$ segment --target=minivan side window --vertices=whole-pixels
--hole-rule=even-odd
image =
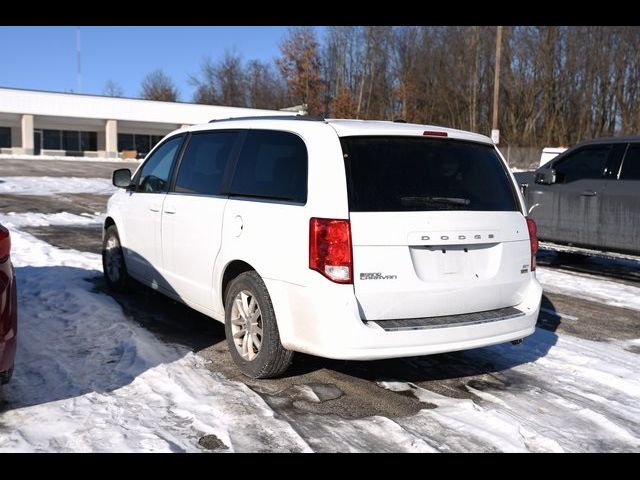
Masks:
[[[184,136],[177,136],[171,138],[157,148],[145,162],[139,174],[136,191],[142,193],[161,193],[167,191],[172,164],[182,142]]]
[[[196,133],[192,135],[186,147],[180,163],[175,186],[174,192],[205,195],[219,195],[230,154],[238,136],[238,132],[208,132],[204,133]]]
[[[620,176],[620,180],[640,180],[640,144],[631,144],[625,156]]]
[[[567,183],[578,180],[585,179],[598,179],[602,178],[611,148],[611,144],[601,145],[586,147],[558,161],[554,166],[558,183]]]
[[[236,195],[270,199],[284,200],[304,204],[307,198],[307,181],[308,159],[307,149],[303,140],[295,134],[279,131],[249,130],[237,163],[230,190],[230,195]]]

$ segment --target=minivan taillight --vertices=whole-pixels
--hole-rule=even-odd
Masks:
[[[4,261],[9,256],[11,247],[10,234],[8,230],[0,224],[0,262]]]
[[[317,271],[332,281],[339,283],[352,283],[353,277],[351,234],[349,220],[315,218],[311,218],[309,234],[309,268]]]
[[[536,268],[536,257],[538,249],[537,227],[533,219],[527,217],[526,220],[529,234],[531,254],[531,265],[530,270],[535,272]]]

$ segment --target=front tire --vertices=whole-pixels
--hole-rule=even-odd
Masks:
[[[253,378],[270,378],[278,376],[285,372],[291,363],[294,351],[286,350],[281,344],[274,310],[266,287],[260,276],[254,271],[249,271],[241,274],[233,280],[227,289],[225,300],[225,330],[228,347],[232,358],[243,374]]]
[[[130,278],[128,274],[120,241],[117,229],[115,225],[111,225],[106,229],[103,242],[102,256],[103,270],[105,279],[108,285],[113,291],[120,292],[124,292],[128,290],[130,283]]]

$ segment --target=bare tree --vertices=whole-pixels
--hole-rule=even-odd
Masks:
[[[281,77],[278,76],[270,64],[261,62],[256,60],[253,60],[248,63],[246,70],[246,79],[248,86],[249,106],[255,108],[273,109],[284,108],[286,101],[286,85]]]
[[[287,83],[290,97],[295,103],[307,104],[309,113],[321,113],[323,109],[322,102],[322,80],[320,74],[320,60],[319,49],[314,30],[308,26],[289,30],[288,35],[280,46],[281,57],[276,61],[281,73]]]
[[[174,102],[178,99],[178,90],[171,79],[160,69],[158,69],[146,75],[142,82],[140,97],[144,99],[151,100]]]
[[[110,79],[105,84],[103,90],[103,94],[107,96],[116,97],[122,97],[124,94],[123,88],[116,82]]]
[[[191,75],[189,78],[189,83],[196,87],[193,99],[194,103],[215,105],[220,104],[217,81],[216,74],[216,69],[215,65],[210,58],[205,58],[202,64],[199,76],[197,75]]]
[[[248,106],[247,83],[247,77],[240,54],[233,51],[226,51],[222,59],[214,63],[210,58],[206,58],[202,63],[200,75],[191,77],[189,82],[197,87],[193,100],[197,103],[243,107]]]
[[[195,102],[273,109],[306,103],[310,112],[350,118],[385,119],[403,118],[408,121],[437,124],[489,134],[491,130],[492,96],[494,77],[496,28],[491,26],[440,26],[434,27],[340,26],[329,27],[320,46],[313,29],[307,27],[290,29],[281,45],[281,56],[273,62],[252,61],[244,63],[237,53],[227,52],[217,61],[205,60],[198,76],[190,80],[196,87]],[[534,150],[544,146],[570,144],[598,136],[638,133],[640,127],[640,27],[564,26],[504,26],[499,90],[501,146],[518,146]]]

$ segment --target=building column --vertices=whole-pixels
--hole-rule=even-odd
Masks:
[[[34,115],[23,114],[21,117],[22,154],[33,155],[34,151]]]
[[[105,145],[106,157],[114,158],[118,156],[117,140],[118,140],[117,124],[117,120],[107,120],[105,126]]]

